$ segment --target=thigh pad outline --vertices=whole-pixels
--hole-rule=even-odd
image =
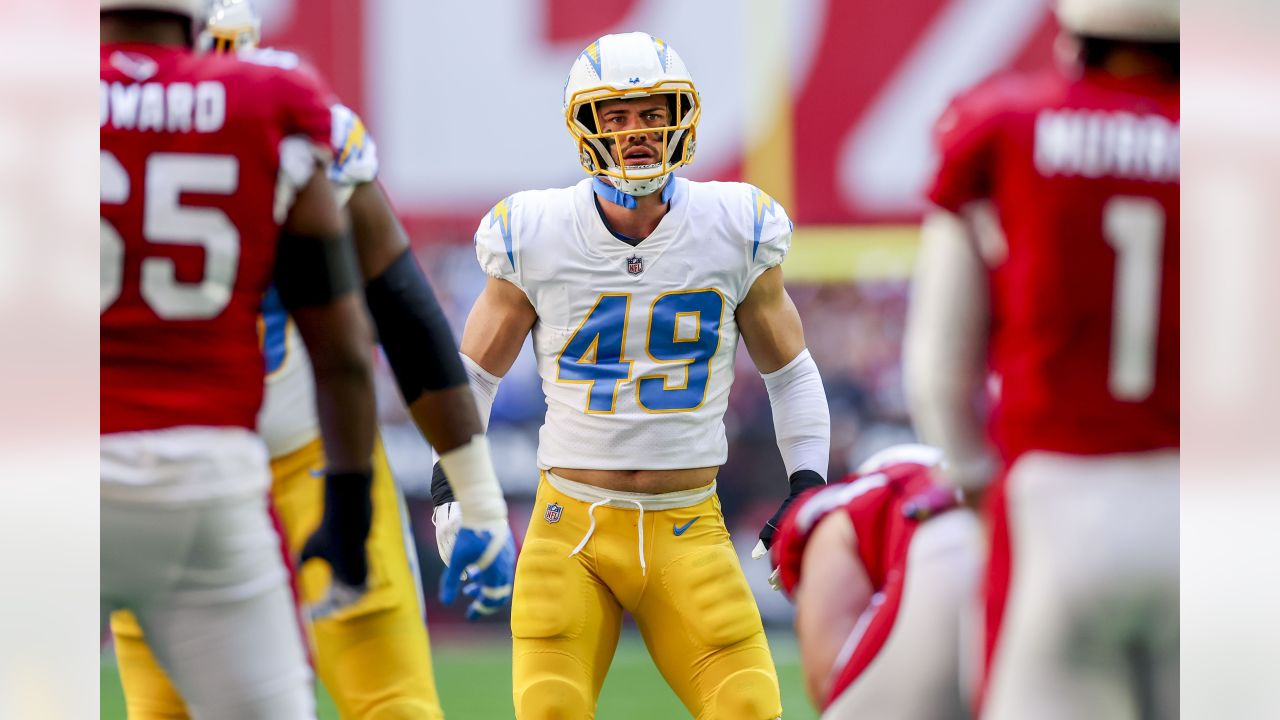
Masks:
[[[728,646],[748,638],[762,629],[759,612],[731,545],[716,545],[697,549],[683,556],[663,568],[662,577],[666,592],[675,600],[674,604],[691,636],[710,647]]]
[[[575,637],[581,633],[584,621],[583,588],[585,570],[578,558],[568,558],[570,548],[562,543],[543,540],[533,540],[524,546],[518,560],[514,588],[511,625],[513,636],[521,638]]]

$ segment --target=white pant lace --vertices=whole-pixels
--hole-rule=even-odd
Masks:
[[[594,510],[601,505],[610,503],[612,499],[607,498],[594,502],[588,509],[590,521],[590,525],[586,533],[568,557],[572,557],[581,551],[593,534],[596,526],[594,515]],[[638,553],[643,576],[648,572],[644,555],[644,540],[643,523],[644,507],[642,503],[634,500],[625,501],[634,503],[639,510],[638,533]]]
[[[657,511],[688,507],[701,503],[715,493],[716,485],[714,479],[708,486],[669,493],[652,494],[605,490],[594,486],[566,479],[548,471],[544,471],[544,477],[551,486],[561,493],[580,501],[592,503],[588,509],[590,524],[586,533],[568,557],[576,556],[585,546],[592,536],[596,528],[595,509],[603,505],[618,507],[634,506],[639,512],[638,526],[638,552],[642,574],[647,574],[647,566],[644,551],[644,514],[646,510]]]

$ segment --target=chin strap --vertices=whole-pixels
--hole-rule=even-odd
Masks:
[[[597,196],[616,205],[629,209],[633,209],[637,206],[635,197],[620,190],[600,176],[595,176],[593,184],[593,190]],[[675,190],[675,184],[672,180],[672,175],[668,174],[665,182],[661,190],[660,198],[662,202],[669,202]]]

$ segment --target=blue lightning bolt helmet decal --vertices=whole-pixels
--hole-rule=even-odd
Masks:
[[[601,66],[599,41],[597,41],[592,43],[583,51],[582,55],[586,57],[593,68],[597,77],[601,77]]]
[[[667,44],[662,39],[654,37],[653,40],[654,47],[661,65],[664,69],[668,68],[668,61]]]

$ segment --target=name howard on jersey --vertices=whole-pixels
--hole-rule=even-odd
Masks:
[[[145,132],[213,133],[223,129],[226,117],[226,89],[222,82],[214,81],[160,83],[162,82],[133,83],[100,81],[100,128],[109,124],[115,129]]]

